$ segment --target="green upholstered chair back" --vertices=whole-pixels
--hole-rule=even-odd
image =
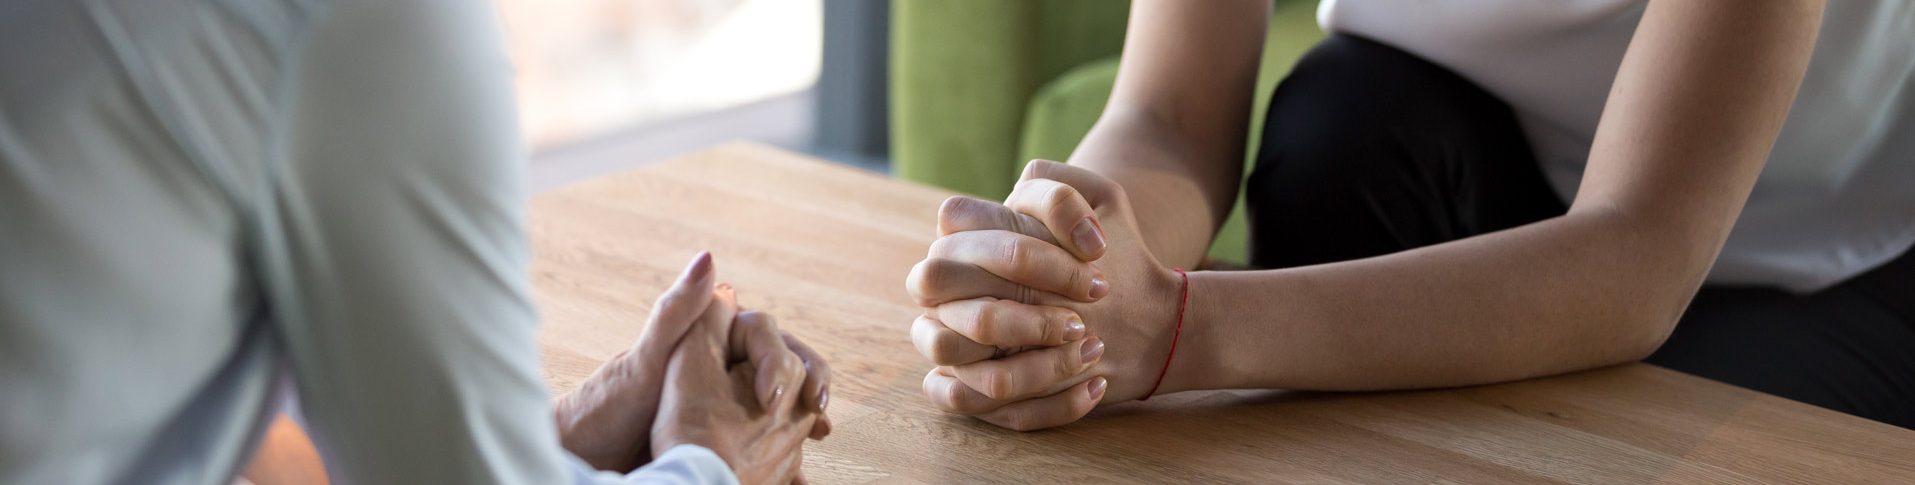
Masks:
[[[891,58],[891,140],[893,168],[900,177],[996,200],[1006,196],[1025,162],[1035,158],[1065,160],[1102,111],[1114,80],[1129,7],[1128,1],[1093,0],[893,0]],[[1246,160],[1255,150],[1269,93],[1297,58],[1323,36],[1315,26],[1312,1],[1280,0],[1276,5],[1266,45]],[[1244,261],[1245,229],[1240,205],[1217,237],[1210,256],[1235,263]]]

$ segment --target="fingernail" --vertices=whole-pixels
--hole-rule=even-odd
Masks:
[[[1083,338],[1087,330],[1085,324],[1075,317],[1072,317],[1070,321],[1066,324],[1066,330],[1064,333],[1064,339],[1066,342],[1073,341]]]
[[[700,251],[688,265],[680,279],[682,282],[691,283],[705,280],[711,274],[712,264],[712,259],[711,254],[707,251]]]
[[[1107,380],[1102,376],[1091,379],[1087,388],[1089,397],[1093,402],[1102,398],[1106,390]]]
[[[1091,217],[1085,217],[1075,225],[1072,231],[1074,241],[1079,250],[1087,254],[1097,254],[1105,248],[1106,243],[1102,233]]]
[[[1093,337],[1086,341],[1081,347],[1082,363],[1089,363],[1095,361],[1103,352],[1105,347],[1100,338]]]
[[[784,387],[782,384],[775,386],[771,394],[770,402],[766,403],[765,409],[771,409],[782,397],[785,391]]]
[[[1094,272],[1091,280],[1091,284],[1089,292],[1089,296],[1093,299],[1100,299],[1108,295],[1110,291],[1109,285],[1100,271],[1093,270]]]
[[[818,410],[821,412],[825,411],[829,400],[829,389],[820,390],[818,401]]]

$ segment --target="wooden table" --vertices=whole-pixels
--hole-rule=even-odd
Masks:
[[[1509,384],[1439,391],[1351,394],[1287,393],[1274,391],[1185,393],[1100,409],[1079,423],[1053,430],[1020,434],[938,411],[921,397],[921,379],[930,366],[909,344],[907,327],[919,312],[903,291],[904,276],[933,240],[935,210],[948,193],[755,145],[734,143],[640,170],[566,187],[535,197],[529,221],[536,253],[535,284],[544,322],[540,336],[547,376],[556,393],[570,389],[599,363],[635,339],[652,300],[699,249],[713,250],[721,280],[735,284],[744,305],[770,311],[790,330],[826,354],[835,372],[830,411],[836,425],[834,435],[806,446],[806,473],[815,483],[1130,482],[1168,483],[1211,482],[1557,482],[1602,483],[1682,482],[1915,483],[1915,432],[1640,364]]]

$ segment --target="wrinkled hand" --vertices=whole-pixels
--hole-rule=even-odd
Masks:
[[[1125,193],[1115,182],[1077,167],[1041,160],[1032,162],[1003,205],[959,196],[946,201],[939,214],[940,238],[906,280],[907,289],[928,311],[913,324],[913,340],[921,353],[938,365],[923,380],[927,397],[945,411],[973,416],[1010,429],[1030,430],[1067,424],[1080,418],[1100,403],[1139,399],[1153,385],[1169,350],[1168,334],[1176,322],[1181,286],[1179,276],[1156,260],[1145,247]]]
[[[602,365],[576,389],[555,402],[555,415],[564,448],[600,470],[628,472],[650,461],[653,456],[652,427],[659,410],[670,357],[716,298],[715,271],[709,254],[702,253],[691,262],[671,288],[660,295],[637,342]],[[758,366],[754,392],[762,402],[771,401],[802,379],[802,402],[820,412],[813,434],[819,438],[829,432],[829,421],[821,415],[828,398],[829,370],[822,358],[802,343],[765,325],[750,324],[734,325],[727,321],[721,326],[732,329],[727,347],[731,356],[748,356]],[[779,353],[775,346],[789,347],[789,352]],[[797,362],[785,357],[795,353]]]
[[[692,444],[709,448],[730,464],[741,483],[780,483],[801,482],[802,441],[808,436],[819,440],[830,430],[819,408],[801,405],[799,397],[776,386],[802,379],[804,372],[795,365],[772,367],[775,376],[761,373],[764,361],[783,360],[794,365],[799,358],[787,348],[787,342],[803,346],[778,331],[770,316],[761,312],[737,310],[730,288],[723,286],[671,357],[658,417],[651,431],[653,453],[661,453],[678,444]],[[757,336],[745,338],[745,349],[737,349],[738,333]],[[733,335],[732,344],[727,344],[727,335]],[[766,385],[774,386],[767,397]]]

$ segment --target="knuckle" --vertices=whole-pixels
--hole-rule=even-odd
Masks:
[[[1126,189],[1120,184],[1111,179],[1100,177],[1096,177],[1094,183],[1098,185],[1100,191],[1111,196],[1112,201],[1119,203],[1128,203],[1128,198]]]
[[[938,259],[928,259],[918,263],[907,277],[907,288],[919,305],[926,307],[933,306],[938,302],[935,296],[940,288],[940,283],[949,278],[948,262]]]
[[[968,415],[975,414],[969,409],[963,405],[965,389],[961,383],[951,383],[946,385],[940,390],[936,399],[940,405],[945,411],[960,414]]]
[[[927,259],[914,264],[904,280],[906,290],[914,297],[918,297],[923,293],[926,273],[931,260]]]
[[[1028,179],[1040,178],[1046,175],[1049,169],[1048,164],[1055,163],[1048,160],[1040,159],[1033,159],[1028,161],[1021,175],[1021,179],[1030,180]]]
[[[922,388],[926,400],[945,412],[955,412],[949,386],[933,370],[924,377]]]
[[[1062,288],[1074,295],[1083,295],[1088,296],[1090,287],[1088,273],[1083,267],[1074,268],[1066,272],[1066,279]]]
[[[994,366],[982,374],[980,379],[983,388],[980,392],[993,399],[1008,399],[1012,393],[1014,382],[1014,374],[1000,366]]]
[[[750,329],[753,333],[753,344],[764,347],[767,351],[796,358],[797,354],[785,344],[779,336],[779,331],[771,320],[759,320],[755,327]]]
[[[950,331],[937,331],[932,340],[932,360],[941,365],[948,365],[961,360],[963,345],[961,337]]]
[[[1058,341],[1062,339],[1060,332],[1058,323],[1064,320],[1049,319],[1045,319],[1037,323],[1036,328],[1037,333],[1036,338],[1041,342],[1047,344]]]
[[[800,382],[806,379],[807,373],[802,361],[798,359],[796,355],[789,352],[782,352],[782,356],[779,360],[782,364],[783,368],[781,371],[789,382]]]
[[[1020,304],[1009,300],[996,299],[988,302],[985,306],[987,313],[999,314],[1000,317],[1005,316],[1014,315],[1018,310]]]
[[[970,325],[971,337],[980,344],[993,345],[997,344],[999,340],[999,330],[996,320],[990,311],[981,310],[971,315]]]
[[[1056,358],[1052,360],[1052,374],[1063,379],[1074,375],[1078,373],[1083,360],[1075,350],[1068,352],[1059,352]],[[1073,347],[1081,347],[1081,343],[1080,345]]]
[[[1003,336],[1004,344],[1034,345],[1044,343],[1048,330],[1039,325],[1036,337],[1041,341],[1033,342],[1024,341],[1032,338],[1032,331],[1029,327],[1035,322],[1031,321],[1031,307],[1013,301],[1001,300],[990,305],[990,310],[995,316],[999,329],[998,333]]]
[[[1010,201],[1022,200],[1024,198],[1018,196],[1028,196],[1035,187],[1038,180],[1032,179],[1026,179],[1015,182],[1011,191],[1013,196],[1006,199]]]
[[[1008,272],[1015,278],[1020,278],[1035,271],[1031,245],[1021,239],[1013,239],[1003,245],[1001,255]]]
[[[758,338],[759,334],[763,333],[770,328],[770,323],[768,318],[764,313],[753,310],[749,310],[739,313],[735,318],[734,325],[737,330],[754,338]]]
[[[1012,189],[1012,193],[1005,198],[1005,205],[1011,209],[1020,211],[1029,208],[1040,201],[1044,188],[1039,180],[1022,180],[1015,183]]]
[[[940,260],[926,260],[918,265],[918,270],[914,272],[915,278],[920,287],[927,292],[936,288],[939,282],[948,278],[947,274],[946,263]]]
[[[1007,210],[1000,213],[999,217],[1001,221],[1000,225],[1011,232],[1027,235],[1044,234],[1047,230],[1037,223],[1028,221],[1018,213],[1014,211]]]
[[[759,322],[765,330],[769,332],[774,337],[780,336],[777,327],[777,320],[775,316],[767,312],[760,310],[746,310],[742,313],[747,313],[752,314],[751,318]]]
[[[927,250],[927,259],[933,259],[951,254],[953,249],[953,245],[958,244],[959,240],[962,236],[954,235],[936,238],[932,243]]]
[[[957,220],[957,216],[963,212],[968,202],[968,198],[961,196],[953,196],[944,200],[939,207],[938,217],[941,222]]]
[[[949,234],[968,230],[981,229],[977,225],[978,219],[988,211],[988,202],[964,196],[953,196],[945,200],[940,206],[938,220],[940,234]]]
[[[1070,204],[1079,196],[1074,188],[1061,183],[1051,183],[1042,200],[1054,215],[1067,215]]]
[[[980,413],[965,401],[965,387],[961,384],[949,384],[942,389],[938,398],[940,406],[945,412],[968,416],[974,416]]]
[[[936,326],[927,315],[920,315],[910,324],[909,334],[915,348],[926,358],[934,358],[935,350]]]
[[[1046,334],[1047,342],[1061,342],[1067,338],[1065,327],[1072,321],[1081,321],[1076,312],[1066,308],[1046,307],[1043,327]]]
[[[1007,341],[1015,338],[1016,332],[1012,329],[1019,323],[1016,314],[1016,303],[1004,300],[997,300],[983,306],[980,311],[980,315],[988,315],[993,341],[984,343],[999,344],[1017,344],[1023,342],[1011,342]]]

